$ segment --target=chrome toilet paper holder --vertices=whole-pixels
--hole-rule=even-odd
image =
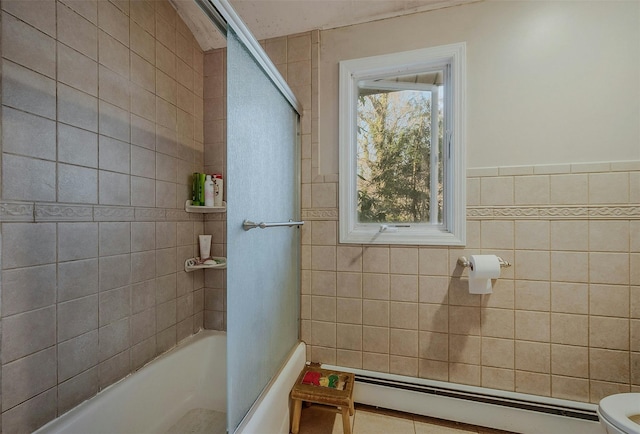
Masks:
[[[468,267],[472,269],[472,266],[470,262],[467,258],[466,256],[460,256],[457,260],[457,264],[463,268],[467,268]],[[511,267],[512,264],[498,256],[497,256],[500,266],[500,268],[506,268]]]

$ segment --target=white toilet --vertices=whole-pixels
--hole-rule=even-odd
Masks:
[[[599,404],[597,411],[600,422],[605,429],[607,434],[640,434],[640,393],[622,393],[609,396],[602,399]]]

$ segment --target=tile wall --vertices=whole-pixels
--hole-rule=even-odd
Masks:
[[[472,169],[468,171],[467,248],[445,248],[342,245],[337,242],[337,218],[315,216],[316,211],[330,212],[325,208],[307,210],[307,219],[313,219],[303,241],[303,339],[311,344],[309,359],[350,367],[594,403],[607,394],[640,389],[640,272],[640,162],[581,165]],[[469,295],[466,271],[455,264],[459,255],[496,254],[512,263],[495,283],[493,295]]]
[[[2,200],[0,204],[2,231],[2,304],[1,308],[2,428],[5,432],[29,432],[133,371],[203,326],[204,274],[183,272],[184,259],[195,256],[197,235],[204,232],[203,216],[184,213],[184,204],[190,193],[190,173],[203,170],[203,54],[191,33],[167,1],[106,1],[74,0],[10,1],[2,1]]]
[[[318,39],[323,34],[315,32],[297,55],[309,60],[307,65],[287,63],[288,77],[297,95],[304,95],[302,160],[302,218],[308,223],[303,227],[302,264],[301,334],[308,347],[308,360],[343,366],[587,402],[596,402],[603,396],[621,391],[640,390],[640,179],[640,161],[468,169],[467,205],[468,234],[466,248],[434,248],[411,246],[369,246],[338,244],[338,174],[320,174],[318,152]],[[459,255],[496,254],[513,263],[495,283],[494,294],[481,296],[468,294],[468,271],[455,265]],[[277,58],[280,39],[265,43],[270,55]],[[304,72],[292,79],[291,71]]]

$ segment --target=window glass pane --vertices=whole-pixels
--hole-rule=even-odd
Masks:
[[[388,78],[372,81],[359,82],[357,113],[357,200],[358,223],[420,223],[443,224],[443,168],[442,159],[444,121],[444,89],[441,70],[418,75]]]

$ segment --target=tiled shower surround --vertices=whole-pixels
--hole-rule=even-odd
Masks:
[[[2,389],[2,430],[7,433],[30,432],[148,362],[204,326],[204,274],[184,272],[184,259],[195,256],[197,235],[204,233],[203,215],[186,213],[183,206],[190,193],[190,173],[203,169],[203,53],[191,33],[167,1],[8,1],[2,1],[2,200],[0,206],[2,229]]]

